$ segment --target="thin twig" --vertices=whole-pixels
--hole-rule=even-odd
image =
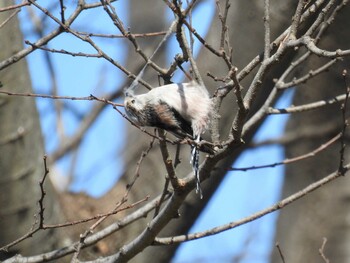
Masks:
[[[319,253],[322,258],[323,259],[325,263],[330,263],[330,260],[326,257],[324,252],[327,241],[327,238],[325,237],[323,237],[323,241],[321,246],[319,250]]]
[[[109,38],[124,38],[126,37],[122,34],[107,34],[97,33],[85,32],[77,31],[78,34],[92,37]],[[167,34],[167,31],[161,31],[157,32],[141,33],[131,33],[132,37],[135,38],[145,38],[159,36],[163,36]]]
[[[282,263],[286,263],[285,258],[278,242],[277,241],[276,245],[275,245],[281,258],[282,262]]]
[[[219,49],[220,51],[220,57],[222,57],[226,63],[226,65],[230,68],[232,68],[231,57],[229,57],[231,54],[231,49],[229,45],[228,34],[228,28],[227,23],[228,11],[230,7],[230,1],[228,0],[225,1],[225,6],[224,13],[222,13],[221,7],[219,2],[220,1],[216,0],[216,4],[218,12],[218,16],[221,23],[221,32]],[[228,48],[228,52],[229,56],[227,55],[225,47],[226,47],[225,43],[227,44]]]
[[[284,165],[296,162],[313,157],[317,154],[326,149],[332,144],[338,140],[342,137],[342,133],[339,133],[330,140],[320,146],[314,150],[302,155],[292,158],[288,158],[280,162],[278,162],[271,164],[262,165],[246,167],[234,168],[229,169],[229,170],[234,171],[244,171],[260,169],[267,168],[272,168],[277,166]]]
[[[44,204],[44,200],[46,193],[45,189],[44,188],[44,184],[48,174],[49,174],[49,170],[47,166],[47,157],[46,154],[43,158],[44,164],[44,175],[42,179],[39,183],[41,194],[41,196],[38,202],[39,206],[39,223],[38,228],[43,228],[44,222],[44,209],[45,211]]]
[[[344,171],[343,173],[344,167],[345,157],[344,157],[346,145],[345,142],[345,137],[346,131],[348,124],[346,117],[347,111],[347,107],[349,96],[350,91],[350,87],[348,83],[348,75],[347,70],[344,69],[342,73],[346,95],[343,104],[341,105],[342,119],[342,128],[340,142],[340,157],[338,171],[340,174],[344,175]]]
[[[0,7],[0,12],[8,11],[11,10],[20,8],[26,6],[30,5],[29,1],[25,1],[25,0],[20,4],[17,4],[1,8]]]
[[[163,190],[160,198],[159,201],[156,206],[154,212],[153,218],[155,218],[159,213],[161,206],[166,199],[166,197],[170,195],[170,193],[168,189],[170,182],[170,180],[168,176],[166,176],[165,179]]]
[[[242,87],[237,78],[237,69],[238,68],[234,67],[230,70],[229,74],[234,83],[234,92],[235,94],[237,99],[238,109],[236,116],[232,125],[232,136],[236,141],[240,141],[241,139],[241,135],[244,122],[247,115],[248,111],[241,93]]]
[[[182,39],[183,49],[183,53],[185,50],[185,54],[187,54],[188,59],[190,62],[195,81],[201,85],[204,85],[204,83],[199,71],[197,64],[194,58],[189,45],[188,44],[184,30],[182,26],[181,27],[181,32],[180,38]]]
[[[65,8],[63,1],[65,0],[59,0],[60,6],[60,10],[61,20],[62,24],[65,24],[65,12],[66,6]]]
[[[121,107],[125,106],[123,104],[115,103],[111,101],[107,100],[103,98],[99,98],[91,94],[90,96],[81,97],[69,96],[64,96],[52,95],[44,94],[24,93],[18,93],[1,90],[0,89],[0,94],[5,94],[11,96],[17,96],[32,97],[49,99],[62,100],[82,100],[91,101],[93,100],[105,103],[117,107]]]
[[[140,157],[136,165],[136,169],[133,177],[130,183],[128,183],[126,187],[127,189],[127,191],[123,198],[124,199],[126,199],[127,196],[131,190],[136,181],[140,176],[140,168],[142,163],[144,159],[148,154],[153,147],[154,141],[155,141],[155,137],[152,137],[151,142],[150,140],[149,146],[146,150],[142,152]]]
[[[332,66],[336,63],[342,60],[342,58],[340,57],[333,59],[327,63],[318,68],[313,70],[309,70],[309,72],[303,76],[296,78],[295,78],[291,81],[286,83],[282,83],[282,82],[280,79],[276,84],[276,86],[279,90],[297,86],[298,85],[304,83],[309,80],[313,78],[322,73],[326,72]],[[309,53],[306,55],[309,56]]]
[[[29,45],[36,49],[38,49],[52,53],[56,53],[60,54],[69,55],[75,57],[81,57],[98,58],[102,58],[103,56],[103,55],[98,53],[94,54],[85,53],[81,52],[73,52],[62,49],[59,50],[51,48],[40,46],[36,46],[36,44],[31,42],[27,40],[24,40],[25,44]]]
[[[313,35],[320,26],[322,23],[326,22],[326,17],[334,6],[337,1],[335,0],[329,0],[327,4],[319,13],[317,17],[309,28],[305,34],[305,36],[309,36]],[[334,9],[337,10],[334,12],[336,12],[340,11],[338,10],[340,5],[343,5],[343,1],[339,1],[340,3],[339,7]],[[340,8],[342,8],[341,6]]]
[[[88,36],[83,36],[79,34],[74,30],[70,27],[71,23],[75,20],[79,13],[87,7],[84,5],[78,5],[74,13],[67,19],[65,24],[64,24],[50,12],[45,8],[39,5],[36,1],[28,0],[33,5],[50,18],[61,27],[58,28],[58,33],[62,33],[62,29],[67,32],[81,40],[91,45],[98,53],[102,55],[103,58],[118,68],[130,78],[136,79],[136,76],[130,72],[106,53]],[[152,89],[151,85],[150,85],[141,79],[138,81],[144,86],[149,89]],[[39,42],[36,42],[37,47],[43,45],[42,43],[37,44]],[[1,70],[1,63],[0,68]],[[113,1],[108,1],[111,2]]]
[[[14,17],[20,12],[20,9],[16,10],[7,18],[0,24],[0,29]]]
[[[271,41],[270,36],[270,1],[268,0],[264,0],[264,27],[265,31],[264,36],[264,59],[268,59],[270,56],[270,45]]]
[[[313,110],[329,105],[335,104],[345,100],[346,98],[346,94],[342,94],[335,97],[331,99],[326,100],[322,100],[306,104],[279,109],[273,108],[269,108],[268,107],[267,114],[286,114],[302,112]]]
[[[296,39],[301,20],[303,9],[304,11],[305,0],[299,0],[295,13],[292,19],[292,23],[290,28],[289,37],[291,39]]]
[[[179,191],[182,187],[182,185],[181,180],[177,178],[174,166],[166,145],[165,138],[165,134],[163,130],[162,129],[158,129],[158,131],[159,137],[164,138],[163,140],[159,141],[161,154],[162,154],[164,164],[166,168],[168,176],[170,180],[172,186],[175,192]]]
[[[39,199],[38,202],[39,209],[38,213],[34,215],[34,221],[33,225],[29,231],[21,237],[10,243],[0,248],[0,251],[8,251],[8,249],[21,242],[30,237],[31,237],[37,232],[42,229],[44,229],[44,200],[46,193],[44,186],[45,181],[49,172],[48,168],[47,167],[47,158],[46,154],[43,158],[44,167],[44,171],[43,176],[39,183],[40,190],[41,194]]]

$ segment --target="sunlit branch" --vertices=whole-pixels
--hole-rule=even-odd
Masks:
[[[292,113],[303,112],[313,110],[329,105],[335,104],[345,100],[346,96],[346,94],[342,94],[331,99],[318,101],[316,102],[306,104],[297,106],[292,106],[287,108],[279,109],[274,108],[270,108],[267,110],[267,114],[287,114]]]
[[[350,164],[344,165],[344,169],[341,175],[338,171],[332,173],[316,182],[311,184],[299,191],[293,194],[269,207],[251,215],[240,220],[231,222],[227,224],[220,226],[201,232],[184,235],[168,237],[160,238],[156,238],[153,244],[156,245],[167,245],[194,240],[209,236],[218,234],[225,231],[229,230],[248,223],[271,213],[279,210],[283,208],[306,195],[321,187],[326,184],[330,183],[339,177],[344,175],[350,168]]]

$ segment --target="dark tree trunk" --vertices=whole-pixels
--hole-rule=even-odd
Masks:
[[[350,210],[350,178],[346,176],[335,181],[310,194],[287,207],[280,212],[275,240],[280,243],[286,262],[290,263],[297,262],[324,262],[319,253],[324,237],[328,239],[324,252],[331,262],[344,263],[350,261],[349,239],[350,235],[350,226],[349,222]],[[294,157],[311,151],[319,146],[340,132],[342,119],[340,103],[317,110],[291,115],[286,129],[288,133],[296,132],[303,136],[295,142],[286,146],[286,157]],[[338,169],[340,154],[340,144],[336,143],[325,151],[310,159],[287,166],[282,196],[287,196],[301,189],[311,183]],[[293,104],[298,105],[329,98],[345,93],[345,86],[342,76],[343,68],[349,70],[349,58],[341,62],[329,72],[297,88]],[[350,32],[348,28],[349,22],[350,7],[348,5],[337,18],[335,23],[329,29],[326,38],[321,42],[323,48],[331,50],[349,48]],[[315,56],[309,64],[309,68],[317,68],[322,62]],[[281,258],[275,249],[272,256],[272,262],[281,262]],[[346,153],[346,159],[349,159]]]
[[[44,174],[43,158],[44,154],[39,118],[34,99],[24,97],[0,95],[0,208],[0,246],[10,243],[29,231],[35,221],[34,216],[38,211],[37,201],[40,197],[39,182]],[[3,88],[11,92],[28,93],[32,92],[30,79],[26,61],[23,59],[10,67],[0,71],[0,81]],[[56,232],[48,231],[42,231],[30,238],[30,242],[25,241],[10,249],[8,253],[0,252],[0,261],[15,253],[20,253],[24,255],[30,255],[50,250],[58,245],[59,239]],[[0,29],[0,60],[5,59],[23,48],[23,40],[16,15]],[[45,200],[45,221],[56,222],[59,218],[59,211],[55,204],[54,194],[48,179],[44,187],[47,193]],[[0,24],[11,15],[13,11],[0,13]],[[7,0],[2,0],[0,4],[0,8],[10,6],[14,2]]]

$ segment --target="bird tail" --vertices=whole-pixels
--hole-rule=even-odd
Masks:
[[[192,169],[193,169],[196,180],[196,191],[197,195],[199,193],[201,200],[203,197],[202,190],[200,185],[199,170],[199,150],[197,146],[195,145],[193,145],[191,151],[191,158],[190,162],[192,165]],[[195,140],[198,144],[200,140],[200,136],[198,135],[196,137],[195,135]]]

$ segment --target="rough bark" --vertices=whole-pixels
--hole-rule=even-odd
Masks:
[[[0,246],[7,244],[28,232],[35,220],[33,216],[38,212],[37,202],[40,196],[39,182],[44,174],[43,158],[44,154],[40,123],[38,114],[34,100],[23,97],[0,95],[0,189]],[[42,231],[11,249],[8,253],[0,252],[0,261],[16,252],[25,255],[29,255],[49,250],[57,246],[59,242],[58,233],[50,231]],[[9,91],[24,93],[32,92],[30,79],[26,61],[22,60],[0,72],[0,81],[3,88]],[[15,53],[23,47],[23,40],[16,15],[0,29],[0,61]],[[59,211],[55,204],[52,190],[48,179],[44,187],[47,193],[45,200],[45,220],[57,222],[59,216]],[[0,24],[14,12],[0,12]],[[0,8],[14,4],[8,0],[2,0],[0,4]]]

